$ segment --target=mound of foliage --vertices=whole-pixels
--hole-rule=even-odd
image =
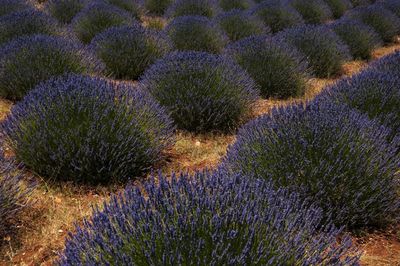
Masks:
[[[213,17],[217,15],[220,11],[219,5],[217,0],[175,0],[166,11],[166,16],[170,18],[181,16],[188,16],[193,15],[209,17]]]
[[[219,6],[225,11],[229,11],[235,9],[240,10],[244,10],[248,9],[254,5],[254,2],[251,0],[219,0]]]
[[[145,7],[150,13],[158,15],[163,15],[164,13],[167,9],[173,2],[173,0],[144,0],[144,5]]]
[[[48,79],[53,76],[61,75],[65,73],[76,73],[89,74],[102,72],[103,68],[101,64],[89,53],[85,49],[81,44],[69,41],[63,38],[44,35],[32,35],[17,38],[9,42],[0,48],[0,95],[11,100],[18,100],[25,96],[28,91],[41,82]]]
[[[322,78],[336,75],[340,73],[342,69],[342,64],[347,60],[351,59],[349,48],[343,42],[333,31],[326,26],[316,26],[309,25],[285,30],[278,34],[277,38],[281,38],[285,41],[294,46],[308,58],[310,65],[317,76]]]
[[[18,215],[26,206],[28,202],[30,192],[32,191],[32,187],[24,186],[21,182],[21,176],[17,173],[13,173],[14,171],[13,162],[9,159],[5,159],[3,151],[0,147],[0,244],[5,236],[9,234],[15,233],[13,230],[13,226],[14,222],[18,219]]]
[[[239,131],[237,141],[229,150],[223,165],[228,170],[267,179],[271,178],[278,187],[282,186],[298,192],[305,197],[311,197],[313,201],[323,209],[327,218],[331,217],[337,226],[346,226],[350,229],[385,225],[399,218],[400,203],[398,178],[399,178],[398,166],[400,162],[400,158],[394,145],[390,145],[386,140],[390,131],[375,121],[369,120],[367,116],[343,104],[337,104],[332,101],[316,101],[306,106],[300,104],[284,108],[274,109],[270,115],[266,115],[249,123]]]
[[[351,78],[346,79],[338,83],[334,86],[324,92],[320,97],[326,98],[341,103],[345,103],[361,112],[365,113],[372,119],[376,119],[384,125],[393,130],[393,135],[400,134],[400,75],[394,75],[389,72],[379,72],[372,69],[362,72],[362,73]]]
[[[55,18],[61,23],[66,24],[70,23],[74,16],[78,13],[84,8],[85,4],[85,0],[48,0],[45,5],[44,8],[49,14]]]
[[[135,21],[129,12],[126,11],[112,5],[106,4],[102,2],[93,2],[86,7],[76,15],[72,22],[72,27],[78,38],[84,43],[89,43],[93,38],[97,34],[113,26],[118,26],[131,24]]]
[[[26,9],[26,10],[14,13],[0,17],[0,45],[5,43],[17,37],[27,35],[37,34],[56,35],[61,33],[61,30],[56,20],[42,12],[32,9]]]
[[[158,105],[148,93],[134,88],[130,85],[121,83],[117,84],[103,79],[86,76],[68,75],[51,79],[39,85],[13,107],[2,127],[7,137],[7,142],[15,152],[16,158],[37,173],[45,177],[60,180],[70,180],[93,183],[104,182],[120,179],[134,178],[140,176],[162,158],[162,151],[171,145],[173,129],[171,121],[163,108]]]
[[[345,12],[353,7],[351,1],[349,0],[324,0],[324,1],[329,7],[331,11],[334,18],[340,18]]]
[[[258,98],[258,90],[255,83],[247,73],[234,62],[222,56],[200,52],[187,51],[189,52],[177,52],[170,54],[158,61],[147,70],[141,80],[141,86],[148,91],[164,106],[170,111],[172,117],[179,128],[194,131],[220,130],[221,131],[233,129],[247,116],[250,110],[250,105]]]
[[[19,11],[26,9],[32,8],[28,1],[24,0],[0,0],[0,16],[6,15],[14,12]]]
[[[217,23],[203,16],[181,16],[174,19],[165,29],[166,33],[170,38],[177,50],[184,50],[205,51],[213,53],[219,53],[225,46],[229,42],[229,38]]]
[[[396,0],[386,0],[382,1],[383,6],[394,13],[399,17],[400,17],[400,2]]]
[[[373,28],[362,23],[358,21],[349,19],[342,19],[330,24],[332,30],[346,43],[349,48],[353,58],[358,59],[370,59],[372,50],[383,45],[383,41]]]
[[[243,38],[253,35],[263,35],[269,33],[270,31],[269,27],[264,24],[262,20],[258,17],[250,14],[246,12],[239,10],[233,10],[231,11],[222,13],[215,18],[217,22],[226,33],[231,41],[236,41]]]
[[[332,12],[329,7],[324,1],[325,0],[306,0],[308,1],[300,0],[291,0],[290,3],[302,16],[306,23],[315,24],[320,24],[325,22],[331,19],[333,16]]]
[[[377,4],[365,6],[354,9],[348,13],[348,17],[359,20],[363,23],[372,27],[381,37],[385,42],[389,42],[393,41],[393,38],[400,33],[400,18],[390,11]]]
[[[165,34],[144,28],[140,25],[127,26],[112,27],[97,35],[91,42],[91,47],[99,58],[106,65],[106,71],[116,78],[121,79],[136,79],[142,74],[144,70],[156,60],[172,50],[172,45],[169,39]]]
[[[144,4],[143,0],[101,0],[108,4],[116,6],[128,12],[136,19],[140,19],[141,15],[144,14]]]
[[[400,51],[397,51],[393,53],[381,58],[370,65],[374,70],[385,72],[391,72],[392,75],[400,75]]]
[[[302,17],[294,8],[289,5],[283,3],[279,0],[273,0],[271,1],[264,1],[258,4],[253,8],[252,8],[250,12],[255,15],[259,16],[263,20],[265,24],[269,26],[274,33],[278,32],[285,29],[304,24],[304,21]]]
[[[300,96],[304,94],[306,86],[306,74],[308,67],[305,57],[294,48],[278,40],[265,36],[252,36],[230,44],[223,52],[228,56],[230,56],[250,74],[260,87],[261,95],[266,98],[271,97],[284,98]]]
[[[213,174],[202,172],[189,176],[185,174],[174,176],[169,183],[166,176],[158,175],[158,183],[153,178],[144,185],[144,192],[135,187],[129,187],[122,193],[113,197],[109,203],[104,203],[104,211],[95,209],[93,217],[85,221],[82,227],[76,227],[76,233],[71,234],[66,243],[66,248],[58,263],[62,265],[83,265],[102,264],[135,265],[139,262],[144,265],[310,265],[317,261],[323,265],[339,264],[348,265],[356,265],[360,256],[354,253],[349,237],[345,236],[338,246],[336,239],[340,232],[328,223],[322,226],[322,233],[316,229],[321,221],[321,211],[314,207],[307,207],[295,194],[291,194],[284,190],[273,190],[268,182],[249,180],[247,176],[235,175],[229,176],[220,172]]]

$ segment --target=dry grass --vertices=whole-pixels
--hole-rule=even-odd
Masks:
[[[78,187],[68,183],[60,184],[47,184],[42,180],[38,180],[38,185],[32,197],[34,203],[24,215],[19,225],[18,235],[9,236],[7,244],[0,253],[0,265],[50,265],[62,248],[68,230],[73,230],[75,222],[80,222],[84,217],[88,217],[91,213],[91,206],[108,199],[110,194],[122,189],[124,185],[92,188]],[[196,135],[178,131],[176,144],[169,152],[169,159],[161,168],[164,173],[181,170],[192,172],[199,169],[214,168],[225,154],[227,148],[235,139],[234,135],[207,134],[203,135]],[[363,265],[400,265],[400,242],[394,231],[385,236],[372,234],[359,246],[366,251],[362,259]],[[312,98],[320,92],[326,86],[334,83],[338,79],[311,79],[305,98],[282,101],[272,100],[261,100],[254,105],[253,116],[258,116],[269,112],[273,107],[282,106]],[[345,76],[350,76],[367,66],[367,62],[359,61],[346,63],[343,70]],[[400,43],[389,47],[380,48],[375,51],[373,57],[375,59],[392,52],[396,49],[400,49]],[[0,99],[0,121],[8,113],[11,106],[11,102]]]

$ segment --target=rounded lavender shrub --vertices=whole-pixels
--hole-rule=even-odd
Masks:
[[[259,16],[263,20],[265,24],[269,26],[274,33],[278,32],[287,28],[290,28],[295,26],[304,24],[304,21],[301,15],[292,7],[287,4],[285,4],[279,0],[273,0],[271,1],[264,1],[258,4],[253,8],[252,8],[250,12],[255,15]]]
[[[391,11],[399,17],[400,17],[400,2],[397,0],[383,0],[382,3],[384,7]]]
[[[397,51],[393,53],[381,58],[370,65],[371,69],[373,69],[377,71],[386,72],[391,72],[392,75],[400,75],[400,51]]]
[[[363,23],[372,27],[381,37],[385,42],[391,42],[396,35],[400,33],[400,18],[390,11],[384,8],[380,5],[374,4],[376,5],[365,6],[354,9],[348,13],[348,17],[359,20]]]
[[[229,11],[235,9],[241,10],[245,10],[248,9],[254,5],[254,4],[253,0],[219,0],[219,6],[225,11]]]
[[[135,22],[131,15],[126,11],[112,5],[107,4],[100,2],[93,2],[86,7],[76,15],[72,22],[72,26],[78,38],[84,43],[89,43],[93,38],[97,34],[111,27],[131,24]]]
[[[130,13],[134,18],[139,19],[140,19],[141,15],[144,14],[144,0],[101,0],[108,4],[113,5],[122,9]]]
[[[54,37],[43,35],[32,35],[15,39],[0,48],[0,95],[11,100],[18,100],[24,97],[29,90],[41,82],[48,79],[53,76],[60,75],[67,73],[81,73],[86,74],[102,72],[102,65],[89,53],[85,49],[81,44],[72,42],[60,37]]]
[[[374,71],[372,69],[364,71],[360,74],[341,81],[322,93],[319,97],[341,103],[345,103],[361,112],[365,113],[372,119],[376,119],[388,128],[392,130],[393,135],[400,134],[400,75],[394,75],[390,72],[384,73],[385,72]]]
[[[347,44],[354,59],[370,59],[372,50],[383,45],[383,41],[373,28],[362,23],[361,22],[349,19],[342,19],[330,24],[331,29]]]
[[[333,15],[331,10],[329,6],[323,1],[325,0],[306,0],[308,1],[300,0],[291,0],[290,3],[302,16],[306,22],[306,23],[315,24],[320,24],[332,19]]]
[[[13,228],[13,222],[18,219],[18,215],[26,206],[28,202],[30,192],[32,191],[32,186],[24,186],[21,182],[22,176],[14,172],[13,162],[5,158],[2,148],[0,148],[0,244],[2,243],[3,237],[10,233]]]
[[[209,17],[213,17],[217,15],[220,11],[220,9],[217,0],[175,0],[171,6],[167,9],[166,14],[167,17],[172,18],[180,16],[186,16],[195,15]]]
[[[298,53],[296,49],[280,41],[271,38],[267,36],[252,36],[231,44],[223,51],[227,56],[231,56],[237,63],[243,67],[260,86],[261,94],[264,98],[273,97],[280,98],[284,98],[300,96],[304,94],[306,86],[306,74],[308,67],[307,61],[303,55]]]
[[[337,75],[341,72],[343,63],[347,60],[351,59],[349,48],[343,42],[333,31],[326,26],[314,26],[308,25],[296,28],[288,29],[278,34],[278,38],[281,38],[290,44],[293,45],[308,58],[310,65],[317,76],[322,78]]]
[[[192,131],[198,131],[217,130],[221,131],[233,129],[249,114],[250,106],[258,97],[258,90],[253,80],[245,71],[232,61],[219,55],[190,51],[188,52],[177,52],[170,54],[158,61],[146,71],[141,79],[141,86],[148,91],[164,106],[170,111],[171,115],[178,127]]]
[[[97,35],[91,42],[91,47],[98,57],[106,65],[106,71],[110,73],[113,77],[120,79],[130,79],[135,80],[142,74],[144,70],[156,60],[172,50],[172,44],[167,36],[159,32],[150,29],[146,29],[139,25],[127,26],[113,27]]]
[[[217,22],[226,33],[231,41],[235,41],[252,35],[261,35],[269,33],[270,31],[269,27],[264,25],[263,21],[259,17],[255,16],[243,11],[239,10],[234,10],[222,13],[215,18]]]
[[[324,0],[324,2],[328,5],[332,12],[333,17],[336,18],[336,19],[341,17],[345,12],[353,7],[353,6],[350,0]]]
[[[93,183],[138,177],[150,168],[163,157],[161,152],[172,144],[173,126],[164,109],[158,105],[148,93],[123,83],[117,83],[94,77],[74,75],[68,75],[49,80],[39,85],[26,96],[23,100],[13,107],[2,127],[6,134],[8,143],[14,151],[18,160],[22,162],[37,173],[46,177],[61,180],[70,180]]]
[[[165,29],[165,31],[172,41],[177,50],[186,50],[205,51],[213,53],[219,53],[225,46],[229,42],[229,38],[217,23],[203,16],[182,16],[174,19]]]
[[[259,178],[272,178],[278,187],[283,186],[298,192],[305,197],[309,197],[325,211],[325,217],[332,217],[337,226],[347,226],[350,230],[364,227],[385,225],[399,218],[400,203],[398,178],[399,174],[398,169],[400,158],[396,153],[396,148],[386,142],[389,133],[388,129],[346,105],[317,100],[305,106],[300,104],[284,108],[275,109],[269,114],[250,122],[239,131],[237,142],[230,148],[222,166],[230,171],[253,175]]]
[[[26,9],[32,8],[32,6],[25,0],[0,0],[0,16],[6,15],[14,12],[19,11]]]
[[[56,21],[51,17],[39,11],[31,9],[26,10],[22,11],[3,16],[0,17],[0,45],[5,43],[16,37],[27,35],[37,34],[56,35],[61,33],[61,30]]]
[[[70,23],[74,16],[84,8],[86,1],[84,0],[48,0],[45,5],[44,8],[47,12],[55,18],[61,23],[66,24]]]
[[[143,0],[145,1],[144,4],[146,9],[151,13],[158,15],[163,15],[167,9],[173,2],[173,0]]]
[[[308,207],[295,194],[291,194],[284,190],[273,190],[268,182],[250,180],[245,176],[236,175],[228,176],[220,172],[212,174],[207,172],[199,172],[190,177],[186,174],[174,175],[169,183],[166,177],[160,174],[157,183],[154,177],[143,186],[143,191],[136,187],[129,187],[122,193],[113,197],[109,203],[104,203],[104,210],[95,209],[92,219],[85,220],[83,225],[76,228],[76,233],[70,233],[65,249],[58,263],[63,266],[70,265],[106,265],[110,264],[125,265],[211,265],[311,265],[317,262],[323,265],[357,265],[360,256],[353,246],[350,239],[346,234],[338,244],[336,238],[341,232],[328,223],[322,226],[322,232],[317,229],[321,220],[321,211],[314,207]]]

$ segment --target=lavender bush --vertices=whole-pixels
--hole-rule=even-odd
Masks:
[[[111,27],[115,26],[128,25],[134,23],[135,19],[132,18],[131,14],[126,11],[116,7],[112,5],[106,4],[102,2],[93,2],[86,7],[76,15],[72,22],[72,27],[76,34],[79,39],[84,43],[89,43],[93,38],[97,34]]]
[[[294,8],[287,4],[285,4],[279,0],[273,0],[271,1],[264,1],[258,4],[253,8],[251,9],[251,13],[258,16],[262,18],[265,24],[269,26],[274,33],[285,29],[304,24],[304,21],[302,17]]]
[[[66,24],[70,23],[74,16],[78,13],[84,8],[86,1],[84,0],[48,0],[45,5],[44,8],[47,12],[55,18],[61,23]]]
[[[173,0],[145,0],[145,8],[152,13],[158,15],[163,15],[166,10],[173,2]]]
[[[220,9],[217,0],[175,0],[166,11],[166,16],[170,18],[181,16],[188,16],[193,15],[209,17],[213,17],[217,15],[220,11]]]
[[[61,75],[65,73],[78,73],[89,74],[102,72],[103,68],[101,64],[89,53],[85,49],[81,44],[69,41],[60,37],[54,37],[43,35],[33,35],[17,38],[0,48],[0,95],[11,100],[19,100],[32,88],[41,82],[48,79],[53,76]]]
[[[373,28],[362,23],[361,22],[349,19],[342,19],[330,24],[331,29],[346,43],[349,48],[353,58],[358,59],[370,59],[372,50],[383,45],[383,41]]]
[[[0,45],[4,44],[12,39],[20,36],[36,34],[41,34],[54,35],[61,34],[61,30],[56,20],[42,12],[36,10],[30,9],[22,11],[3,16],[0,17]]]
[[[400,51],[397,51],[393,53],[381,58],[370,65],[370,68],[378,71],[385,72],[391,72],[392,75],[400,75]]]
[[[336,19],[341,17],[345,12],[353,7],[351,1],[349,0],[324,0],[324,1],[329,7],[332,12],[333,17],[336,18]]]
[[[138,177],[163,158],[162,152],[172,144],[172,137],[173,129],[171,122],[164,109],[150,97],[148,93],[134,88],[130,85],[122,83],[117,84],[103,79],[86,76],[71,75],[55,78],[39,85],[26,96],[23,100],[13,107],[2,127],[7,137],[7,142],[15,152],[17,159],[42,176],[59,180],[70,180],[93,183]]]
[[[371,26],[381,37],[385,42],[391,42],[396,35],[400,33],[400,18],[390,11],[384,8],[380,5],[373,5],[365,6],[354,9],[348,13],[348,17],[359,20],[365,24]]]
[[[164,106],[170,111],[171,115],[178,127],[192,131],[229,130],[240,124],[250,111],[250,105],[257,99],[258,90],[254,82],[245,71],[232,61],[221,56],[200,52],[189,51],[172,53],[159,60],[146,71],[140,81],[143,88],[148,91]]]
[[[304,94],[306,86],[306,74],[308,70],[308,63],[303,55],[296,51],[296,49],[282,42],[267,36],[252,36],[231,44],[223,51],[227,56],[231,56],[237,63],[243,67],[260,86],[261,95],[266,98],[271,97],[284,98],[300,96]]]
[[[186,50],[205,51],[213,53],[220,53],[222,50],[229,41],[228,37],[218,24],[204,16],[182,16],[174,19],[165,29],[165,31],[172,41],[177,50]]]
[[[25,186],[21,183],[21,177],[18,173],[14,173],[13,162],[5,158],[2,148],[0,148],[0,244],[2,243],[3,237],[12,232],[14,222],[18,219],[19,214],[26,206],[28,202],[29,196],[33,188]]]
[[[215,18],[217,22],[226,33],[231,41],[236,41],[243,38],[253,35],[263,35],[269,33],[270,31],[269,27],[264,25],[263,21],[259,17],[252,15],[247,12],[242,11],[237,9],[222,13]]]
[[[326,26],[314,26],[308,25],[305,26],[289,29],[279,33],[277,38],[280,38],[294,46],[308,58],[310,65],[317,76],[322,78],[336,75],[340,73],[342,69],[342,64],[347,60],[351,59],[349,48],[343,42],[333,31]]]
[[[375,121],[369,120],[367,116],[343,104],[337,104],[330,101],[321,101],[317,100],[306,106],[300,104],[284,108],[275,109],[269,114],[250,122],[239,131],[237,141],[229,150],[222,167],[233,172],[239,172],[245,175],[254,175],[259,178],[273,179],[277,187],[287,187],[305,197],[309,197],[325,211],[325,217],[331,217],[337,226],[346,226],[350,229],[378,226],[382,226],[398,220],[400,207],[399,186],[398,180],[399,174],[398,170],[400,159],[395,146],[389,144],[386,140],[390,131]]]
[[[6,15],[14,12],[19,11],[30,8],[32,8],[28,1],[24,0],[0,0],[0,16]]]
[[[329,5],[328,5],[323,1],[325,0],[306,0],[308,1],[300,0],[291,0],[290,3],[302,16],[306,23],[315,24],[320,24],[332,19],[333,15],[331,10],[330,9]]]
[[[140,19],[141,15],[144,14],[144,0],[101,0],[108,4],[116,6],[130,13],[134,18],[139,19]]]
[[[384,73],[372,70],[366,70],[360,74],[339,82],[325,91],[319,97],[325,98],[336,102],[345,103],[361,112],[365,113],[372,119],[376,119],[384,125],[392,130],[394,135],[399,134],[400,132],[400,75],[394,75],[390,72]]]
[[[62,265],[106,265],[110,264],[125,265],[310,265],[316,264],[325,265],[358,265],[359,254],[352,249],[349,237],[345,236],[338,246],[336,239],[340,232],[329,224],[324,225],[321,233],[316,229],[321,221],[321,211],[313,207],[308,207],[295,195],[283,190],[274,191],[267,182],[251,181],[245,176],[236,175],[227,176],[222,173],[211,174],[206,172],[199,172],[192,177],[185,174],[178,176],[173,175],[170,183],[164,175],[158,175],[158,183],[153,179],[145,184],[143,191],[131,186],[122,193],[113,197],[109,203],[105,203],[102,211],[95,209],[93,217],[81,226],[76,228],[76,233],[70,235],[66,243],[66,247],[58,263]]]
[[[383,6],[395,14],[399,17],[400,17],[400,2],[396,0],[383,0],[382,2]]]
[[[229,11],[235,9],[241,10],[245,10],[248,9],[254,5],[254,4],[253,0],[219,0],[219,6],[225,11]]]
[[[104,63],[108,72],[115,78],[124,79],[136,79],[142,74],[144,70],[156,60],[172,50],[173,47],[171,42],[167,36],[159,32],[144,28],[140,25],[134,25],[132,26],[127,26],[113,27],[97,35],[91,42],[91,48]]]

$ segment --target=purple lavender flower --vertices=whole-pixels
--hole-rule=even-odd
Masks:
[[[32,8],[32,4],[31,6],[28,1],[24,0],[0,0],[0,16],[6,15],[14,12],[19,11],[26,9]]]
[[[78,73],[89,74],[102,72],[103,68],[102,64],[98,62],[94,56],[85,49],[83,45],[65,39],[60,37],[53,37],[45,35],[31,35],[17,38],[9,42],[0,48],[0,96],[14,100],[19,100],[31,89],[39,83],[53,76],[62,75],[66,73]]]
[[[58,24],[56,20],[42,12],[32,9],[27,9],[22,11],[13,13],[0,17],[0,45],[1,45],[13,39],[14,38],[26,35],[40,34],[53,35],[57,35],[61,34],[61,29]]]
[[[258,178],[272,179],[277,187],[287,187],[305,197],[309,197],[324,210],[325,218],[332,218],[337,226],[346,226],[351,230],[366,227],[383,226],[393,222],[398,221],[400,212],[399,183],[399,173],[400,157],[395,146],[387,142],[390,130],[382,126],[376,121],[371,120],[365,115],[345,105],[328,101],[316,100],[308,105],[298,104],[290,107],[274,109],[271,113],[255,120],[246,125],[239,131],[236,143],[230,147],[221,167],[232,172],[237,172]]]
[[[375,5],[364,6],[356,8],[348,12],[346,16],[360,21],[367,25],[372,26],[385,42],[391,42],[394,37],[400,33],[400,18],[390,11],[378,4],[373,4]]]
[[[45,4],[44,9],[61,23],[67,24],[71,22],[71,21],[75,16],[78,13],[85,7],[86,1],[87,0],[48,0]]]
[[[81,11],[75,16],[72,22],[72,27],[78,38],[84,43],[89,43],[93,38],[97,34],[109,28],[114,26],[129,25],[136,22],[136,21],[129,12],[112,5],[99,1],[95,1],[88,5]]]
[[[166,17],[171,18],[182,16],[189,16],[193,15],[209,17],[214,17],[220,12],[220,8],[217,0],[175,0],[169,7],[166,11]]]
[[[202,51],[214,53],[220,53],[222,50],[229,41],[229,38],[218,24],[204,16],[181,16],[174,19],[165,29],[165,31],[171,39],[174,45],[177,50],[185,50]]]
[[[258,88],[252,79],[244,70],[231,60],[219,55],[191,51],[189,52],[175,52],[159,60],[146,71],[140,80],[141,86],[148,91],[164,106],[170,111],[171,115],[178,127],[191,131],[228,130],[234,128],[246,118],[250,110],[250,105],[258,98]]]
[[[306,86],[306,78],[308,70],[308,64],[306,58],[293,47],[279,40],[274,39],[268,36],[251,36],[231,44],[224,50],[224,54],[231,57],[248,72],[260,87],[261,95],[266,98],[271,97],[284,98],[300,96],[304,94]]]
[[[310,65],[313,69],[313,72],[319,77],[328,77],[340,74],[342,68],[342,64],[347,60],[351,59],[349,48],[343,42],[328,26],[318,26],[309,25],[285,30],[277,34],[277,39],[282,39],[295,47],[308,58]]]
[[[136,187],[128,187],[123,193],[113,196],[109,203],[104,203],[103,210],[95,209],[93,217],[84,221],[83,225],[76,228],[75,233],[71,233],[66,243],[66,248],[57,264],[64,266],[69,265],[106,265],[110,264],[123,265],[318,265],[358,265],[359,254],[352,245],[349,237],[345,235],[338,244],[336,239],[341,232],[329,223],[321,224],[321,210],[301,201],[296,194],[291,194],[282,189],[275,191],[269,183],[239,175],[228,176],[221,172],[214,173],[200,172],[192,176],[186,174],[174,175],[169,183],[166,177],[160,174],[155,182],[155,177],[145,184],[143,190]]]
[[[301,15],[290,5],[279,0],[272,0],[270,1],[263,1],[258,4],[250,10],[251,14],[259,16],[263,20],[265,24],[269,26],[274,33],[278,32],[285,29],[304,24],[304,21]]]
[[[144,6],[144,0],[101,0],[108,4],[116,6],[128,12],[136,19],[140,19],[143,14],[145,13]]]
[[[126,26],[112,27],[97,35],[92,41],[90,47],[99,58],[104,62],[106,69],[113,77],[125,79],[137,79],[149,65],[151,65],[157,59],[162,57],[173,49],[173,45],[168,36],[161,32],[143,28],[141,25],[135,24],[132,26]]]
[[[370,68],[378,71],[385,72],[390,72],[394,75],[400,75],[400,51],[397,51],[393,53],[381,58],[378,60],[370,64]]]
[[[380,2],[385,8],[389,10],[395,14],[399,17],[400,17],[400,2],[397,0],[384,0]]]
[[[235,9],[228,12],[222,13],[215,18],[215,20],[226,33],[231,41],[236,41],[252,35],[261,35],[268,34],[270,31],[269,27],[265,25],[261,19],[257,16],[252,15],[247,12]]]
[[[332,19],[333,15],[328,4],[323,1],[325,0],[306,0],[308,1],[300,0],[289,0],[289,4],[295,8],[302,16],[306,23],[313,24],[321,24],[328,21],[328,20]]]
[[[347,44],[353,57],[353,58],[368,59],[370,58],[372,50],[378,47],[383,45],[383,41],[373,28],[362,23],[358,21],[349,19],[342,19],[334,22],[335,23],[330,24],[330,28]]]
[[[142,174],[163,158],[163,151],[172,145],[173,126],[165,110],[159,106],[147,92],[134,88],[130,85],[123,83],[117,83],[94,77],[74,75],[70,75],[52,79],[39,85],[33,90],[20,102],[13,107],[2,127],[7,137],[7,143],[14,149],[17,159],[36,172],[46,177],[62,180],[71,180],[95,183],[119,179],[135,178]]]

